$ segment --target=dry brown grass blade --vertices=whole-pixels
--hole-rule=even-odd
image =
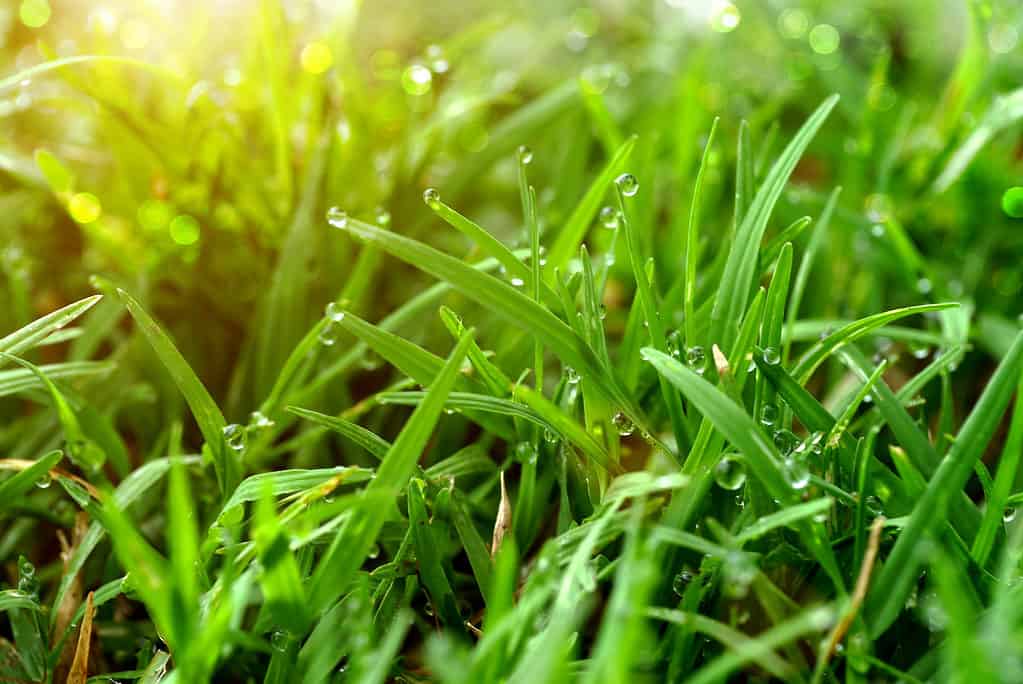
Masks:
[[[94,599],[94,593],[90,592],[87,598],[85,611],[79,632],[75,656],[67,680],[67,684],[86,684],[88,677],[89,652],[91,643],[92,625],[95,612]]]
[[[511,528],[512,522],[512,511],[505,484],[504,472],[500,473],[500,502],[494,526],[492,539],[491,552],[492,557],[497,553],[507,532]]]
[[[81,573],[77,573],[64,595],[60,605],[55,608],[52,636],[54,648],[66,631],[81,603],[83,591]],[[88,530],[90,521],[88,514],[83,511],[77,514],[72,532],[72,537],[70,543],[61,531],[57,533],[61,546],[61,557],[64,567],[64,574],[68,573],[68,564]],[[54,671],[54,682],[66,681],[74,654],[69,644],[65,643]]]
[[[848,608],[835,626],[828,640],[826,649],[822,657],[827,661],[834,652],[837,646],[845,636],[861,607],[866,595],[879,547],[881,533],[886,519],[880,516],[873,521],[867,546],[853,593]]]

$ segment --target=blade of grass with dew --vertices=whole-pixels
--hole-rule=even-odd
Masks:
[[[792,376],[801,384],[805,384],[819,365],[832,353],[842,346],[855,341],[873,330],[907,316],[942,310],[959,306],[956,302],[939,303],[919,305],[895,309],[867,316],[842,327],[816,343],[801,357],[792,370]]]
[[[382,460],[392,445],[371,431],[343,418],[331,416],[308,409],[292,406],[288,406],[287,411],[297,416],[301,417],[328,428],[347,438],[367,451],[378,460]]]
[[[889,627],[901,611],[916,576],[921,560],[918,548],[945,518],[951,497],[961,491],[972,472],[974,463],[983,453],[984,448],[994,431],[1018,381],[1023,363],[1023,333],[1020,333],[1006,356],[1000,364],[961,429],[954,443],[929,482],[925,493],[917,502],[906,526],[902,531],[873,585],[864,607],[866,619],[873,637],[877,637]]]
[[[993,488],[985,503],[985,507],[978,534],[974,539],[972,555],[981,566],[987,566],[994,546],[995,539],[1002,524],[1008,499],[1018,470],[1023,443],[1023,379],[1017,386],[1014,408],[1009,426],[1009,431],[998,462],[998,467]]]
[[[624,174],[615,181],[621,223],[625,233],[628,252],[634,280],[636,284],[636,297],[639,301],[650,346],[662,352],[667,352],[667,340],[658,301],[649,277],[645,270],[639,242],[638,227],[633,225],[633,217],[628,206],[628,198],[635,194],[635,190],[628,190],[626,186],[637,183],[634,177],[628,174]],[[679,451],[685,450],[691,442],[686,425],[686,418],[679,393],[661,376],[657,376],[661,392]]]
[[[425,492],[425,482],[413,478],[407,491],[409,515],[409,527],[413,540],[419,575],[426,589],[435,614],[445,627],[457,629],[461,626],[462,621],[457,608],[455,595],[445,570],[440,551],[426,507]]]
[[[39,318],[0,339],[0,351],[10,355],[16,355],[35,346],[82,315],[102,299],[102,295],[94,295],[80,300]]]
[[[205,387],[168,336],[138,302],[121,289],[117,291],[141,331],[180,390],[193,414],[210,451],[219,488],[223,499],[228,498],[241,478],[241,464],[228,449],[224,435],[226,422],[219,408]]]
[[[548,263],[551,267],[549,273],[553,273],[555,268],[563,269],[580,246],[592,221],[596,217],[602,201],[614,178],[620,174],[629,158],[637,140],[636,136],[632,136],[619,147],[594,180],[565,223],[548,252]]]
[[[61,450],[54,450],[41,457],[36,461],[0,483],[0,512],[19,501],[24,494],[29,491],[38,483],[50,477],[49,473],[62,459],[64,455]]]
[[[477,302],[527,332],[535,335],[560,358],[590,380],[595,389],[617,405],[639,426],[646,427],[646,421],[632,399],[623,390],[581,337],[553,314],[510,285],[470,267],[456,259],[416,241],[349,218],[344,229],[364,241],[379,245],[392,255],[440,279],[445,280],[467,297]]]
[[[417,407],[377,469],[376,476],[364,490],[365,495],[370,496],[380,493],[392,494],[396,498],[408,482],[419,458],[443,411],[444,404],[455,383],[473,333],[469,330],[462,338],[433,382],[425,400]],[[368,554],[384,522],[384,517],[379,514],[369,517],[363,513],[359,514],[341,529],[319,561],[310,581],[309,594],[311,604],[315,606],[328,606],[345,590],[353,575]]]
[[[737,228],[735,237],[721,280],[711,315],[711,340],[719,344],[726,353],[730,351],[737,331],[733,329],[734,322],[739,320],[748,303],[761,240],[774,206],[800,157],[839,99],[834,95],[826,99],[808,119],[772,167]]]
[[[707,381],[669,356],[650,348],[646,348],[641,351],[644,359],[684,394],[745,457],[747,466],[781,507],[796,503],[796,495],[778,465],[780,457],[743,409],[738,406]],[[837,590],[844,593],[844,585],[835,557],[820,528],[815,522],[798,526],[804,542],[812,552],[834,583]]]
[[[926,479],[932,478],[941,461],[939,455],[926,436],[916,424],[888,386],[882,381],[873,383],[871,391],[881,415],[894,434],[899,444],[905,451],[914,468]],[[954,494],[950,506],[951,520],[957,532],[969,543],[974,540],[981,521],[981,516],[965,492]],[[867,359],[853,347],[847,347],[843,352],[844,357],[850,360],[852,369],[862,380],[874,374]]]
[[[817,255],[826,237],[842,188],[837,186],[830,194],[816,224],[813,228],[805,251],[799,265],[789,300],[786,324],[786,332],[782,360],[786,365],[789,361],[794,328],[807,284],[809,280]]]

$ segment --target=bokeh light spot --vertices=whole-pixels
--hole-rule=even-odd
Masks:
[[[406,68],[402,75],[401,83],[403,88],[408,95],[418,96],[425,95],[430,91],[432,83],[432,73],[427,67],[421,64],[413,64]]]
[[[737,7],[729,1],[716,1],[712,8],[710,18],[710,23],[713,30],[723,33],[727,33],[732,31],[737,28],[741,20],[741,15]]]
[[[98,198],[94,194],[82,192],[74,194],[71,198],[68,205],[68,210],[72,218],[77,222],[81,224],[88,224],[97,220],[102,215],[102,206]]]
[[[19,16],[23,24],[30,28],[38,28],[44,26],[49,20],[51,16],[51,9],[47,0],[22,0],[19,11]]]
[[[809,35],[809,43],[814,52],[825,55],[834,53],[839,48],[840,42],[840,37],[839,33],[835,27],[829,24],[818,24],[811,29]]]
[[[333,64],[333,56],[332,52],[328,46],[321,42],[313,42],[306,45],[301,52],[300,59],[301,65],[304,71],[316,75],[326,72]]]
[[[1002,207],[1004,212],[1009,216],[1015,218],[1023,218],[1023,186],[1016,186],[1005,191],[1002,198]]]
[[[190,215],[186,214],[177,215],[170,223],[169,228],[170,235],[173,241],[180,245],[191,245],[198,241],[200,234],[200,227],[198,221]]]

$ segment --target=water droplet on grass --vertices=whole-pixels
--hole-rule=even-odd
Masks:
[[[745,466],[737,457],[737,455],[725,455],[718,463],[714,470],[714,479],[718,486],[726,490],[733,491],[737,490],[745,483],[746,477]]]
[[[402,74],[401,81],[403,90],[410,95],[415,96],[421,96],[427,94],[430,90],[432,86],[432,72],[424,64],[413,64],[406,68]]]
[[[707,360],[704,347],[696,345],[688,348],[686,352],[686,364],[695,372],[702,375],[706,370],[707,364]]]
[[[1002,518],[1004,523],[1010,523],[1016,519],[1017,513],[1017,509],[1013,507],[1006,507],[1003,512]]]
[[[439,191],[432,187],[425,190],[424,189],[423,196],[424,203],[431,209],[436,210],[441,207],[441,199]]]
[[[326,215],[326,219],[330,225],[336,228],[343,229],[347,226],[348,220],[348,214],[339,207],[333,206],[328,209]]]
[[[254,411],[250,413],[248,428],[251,431],[262,431],[270,428],[274,426],[274,421],[270,420],[266,415],[259,411]]]
[[[529,165],[533,159],[533,152],[527,145],[520,145],[517,150],[517,156],[518,160],[521,165]]]
[[[339,323],[344,320],[346,313],[337,303],[332,301],[327,304],[325,308],[324,315],[332,322]]]
[[[291,640],[291,636],[287,631],[281,630],[275,630],[271,636],[271,644],[274,649],[279,652],[285,652],[287,649]]]
[[[618,212],[610,206],[604,206],[600,211],[599,216],[599,220],[604,227],[611,230],[618,229],[619,224]]]
[[[615,181],[616,185],[624,196],[629,197],[635,196],[638,192],[639,188],[639,183],[635,176],[629,173],[623,173],[616,178]]]
[[[623,412],[618,412],[613,415],[612,421],[620,436],[626,437],[632,435],[635,430],[635,426],[631,419]]]
[[[245,428],[241,425],[232,423],[223,428],[223,435],[226,443],[229,448],[235,451],[241,451],[245,448],[247,440],[247,434]]]
[[[769,365],[777,365],[781,359],[778,349],[774,347],[767,347],[763,349],[762,358],[765,363]]]
[[[779,429],[774,432],[773,437],[773,441],[776,447],[783,456],[790,454],[795,448],[798,443],[798,438],[790,431],[786,429]]]
[[[674,592],[681,598],[684,594],[686,588],[693,579],[694,577],[693,573],[688,569],[683,569],[673,577],[672,586]]]
[[[777,407],[771,404],[766,404],[761,408],[760,419],[761,424],[768,426],[772,426],[777,422],[778,416],[778,411]]]

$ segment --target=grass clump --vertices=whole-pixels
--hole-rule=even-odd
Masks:
[[[837,9],[826,4],[713,2],[703,15],[684,3],[597,9],[530,3],[498,13],[377,3],[340,8],[268,2],[249,8],[189,7],[177,18],[194,43],[178,44],[152,32],[155,18],[128,4],[101,11],[26,1],[0,49],[15,65],[0,77],[7,131],[0,135],[0,200],[5,208],[0,321],[0,447],[0,682],[421,682],[1020,681],[1020,602],[1023,337],[1016,319],[1022,278],[1019,225],[1020,10],[1010,4],[905,2]],[[953,26],[963,35],[954,49],[932,36]]]

